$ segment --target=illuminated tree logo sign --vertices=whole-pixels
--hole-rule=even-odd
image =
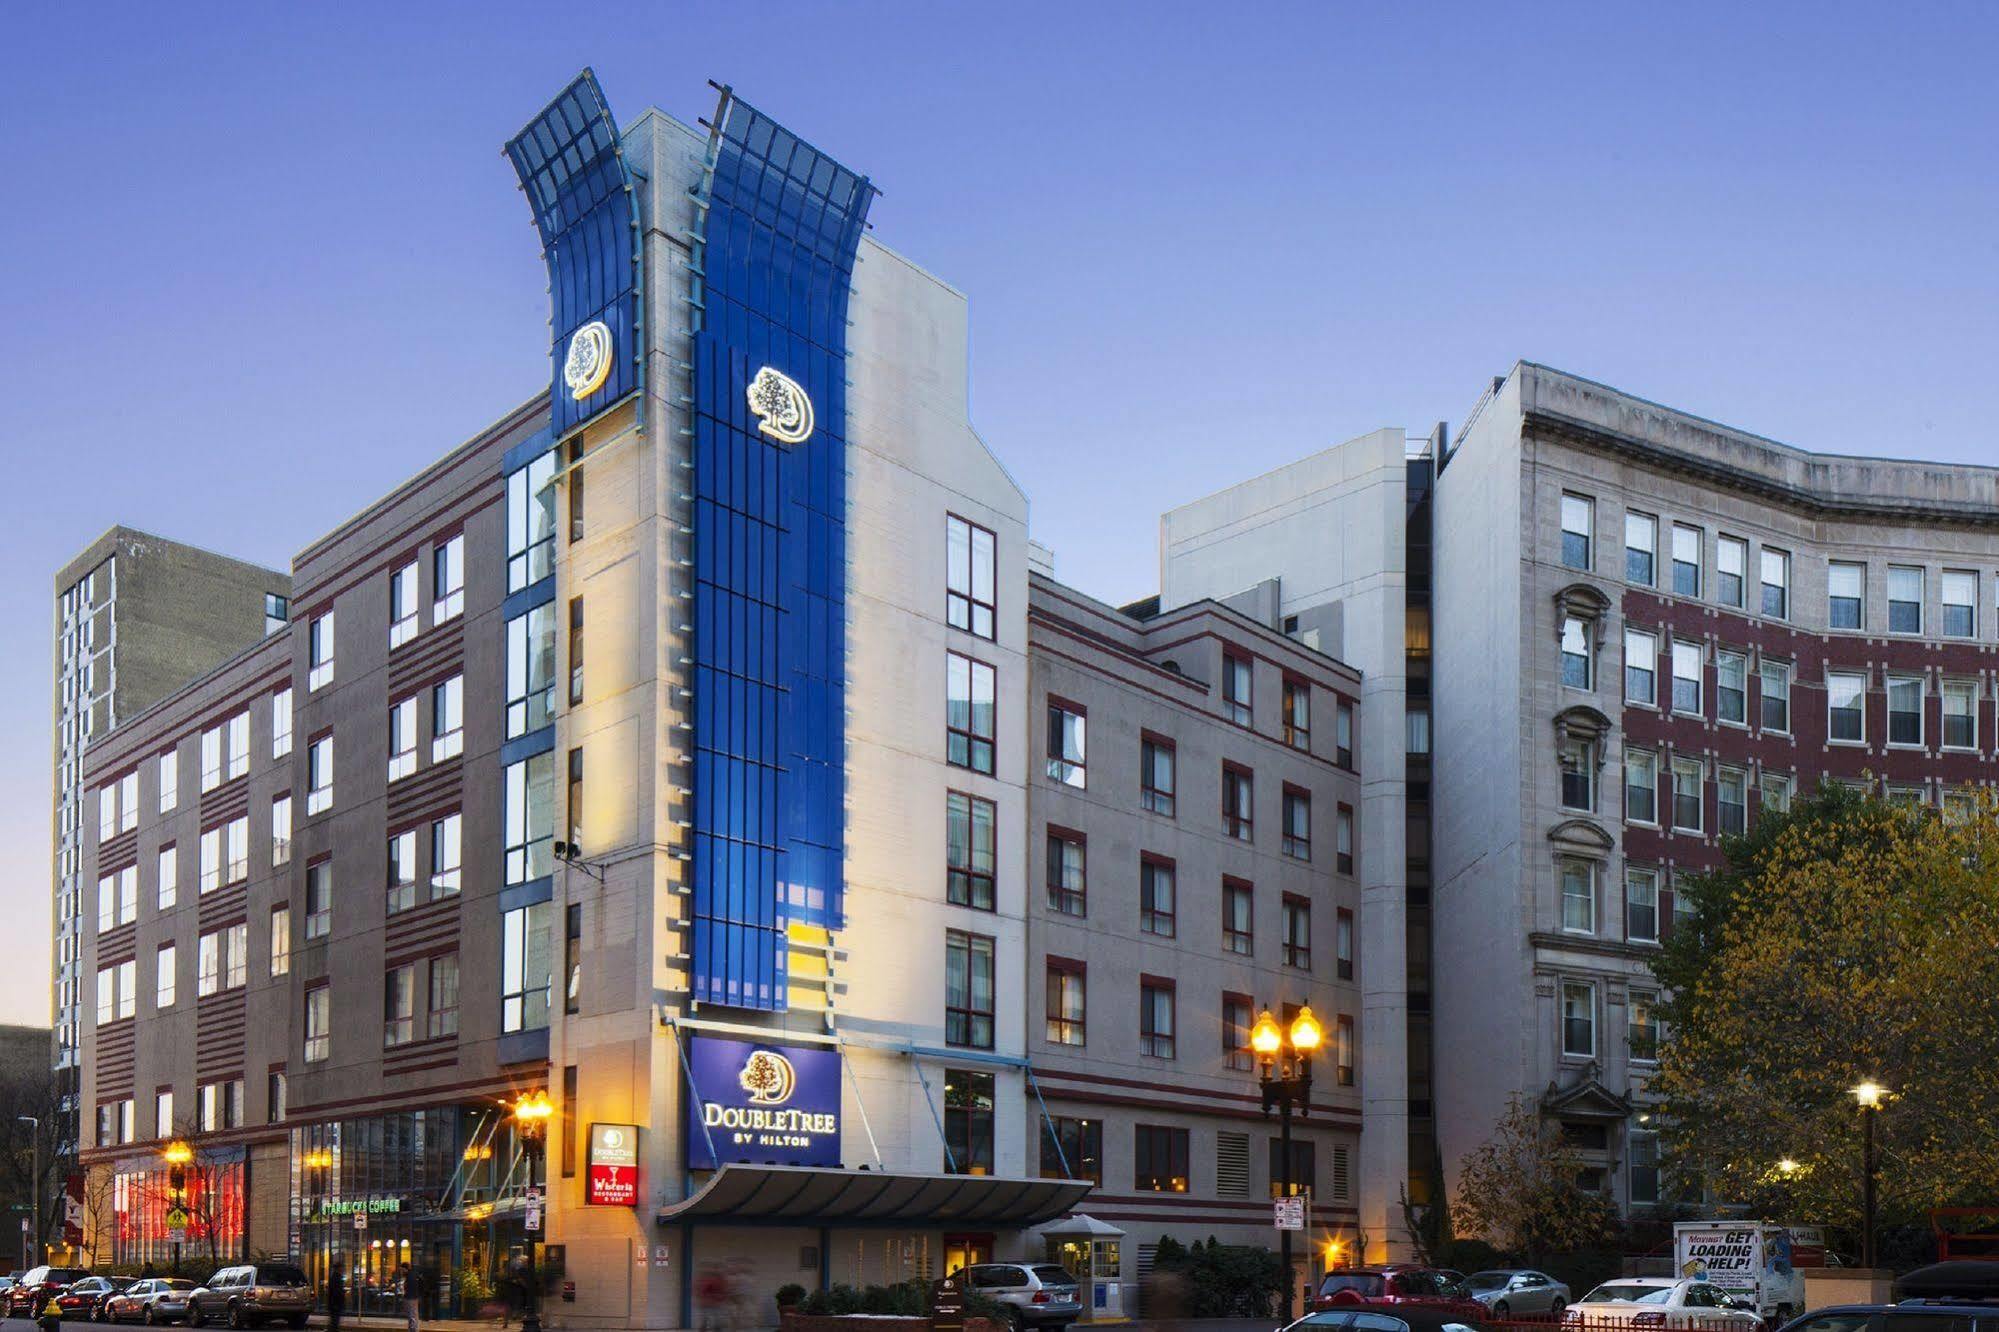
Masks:
[[[812,405],[803,387],[781,372],[767,366],[759,370],[747,389],[748,406],[758,418],[761,433],[787,445],[801,444],[812,435],[815,423]]]
[[[796,1086],[796,1073],[790,1060],[775,1051],[757,1049],[746,1061],[739,1076],[739,1084],[748,1095],[751,1103],[761,1105],[780,1105],[789,1100]]]
[[[612,360],[612,333],[603,321],[593,321],[577,329],[570,342],[563,370],[564,381],[575,400],[582,400],[601,387],[609,376]]]

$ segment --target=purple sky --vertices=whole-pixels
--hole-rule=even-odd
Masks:
[[[274,565],[535,390],[546,378],[545,274],[500,145],[585,63],[626,120],[650,102],[688,121],[711,110],[713,76],[877,181],[876,234],[971,296],[975,422],[1033,497],[1033,524],[1065,579],[1115,601],[1154,591],[1160,510],[1366,429],[1460,420],[1487,378],[1526,356],[1810,449],[1987,462],[1996,310],[1995,10],[1965,5],[1491,6],[766,3],[683,7],[597,2],[557,5],[13,6],[0,47],[0,427],[15,497],[0,528],[7,647],[0,690],[0,897],[16,926],[0,1019],[43,1021],[47,1008],[50,575],[114,521]]]

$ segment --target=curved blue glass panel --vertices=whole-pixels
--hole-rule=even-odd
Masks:
[[[725,92],[711,145],[714,161],[705,245],[706,312],[695,342],[695,703],[693,992],[698,1001],[775,1011],[786,1004],[786,928],[791,921],[838,928],[843,910],[846,419],[846,322],[852,270],[873,190],[869,183]],[[765,434],[749,409],[748,387],[766,366],[802,386],[813,408],[814,432],[794,445]]]

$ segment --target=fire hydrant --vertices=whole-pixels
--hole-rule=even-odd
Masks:
[[[62,1311],[55,1297],[51,1296],[41,1312],[37,1321],[42,1332],[60,1332],[62,1317]]]

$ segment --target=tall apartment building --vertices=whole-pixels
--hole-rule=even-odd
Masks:
[[[82,872],[86,788],[82,778],[85,755],[123,720],[142,711],[192,676],[212,668],[286,622],[289,579],[283,574],[125,527],[112,527],[63,567],[54,580],[53,815],[52,819],[53,993],[54,1063],[65,1126],[55,1139],[71,1148],[53,1173],[66,1175],[79,1134],[81,1038],[86,1019],[82,949],[88,928],[84,917],[87,881]],[[116,813],[125,822],[138,815],[135,801],[130,813]]]

